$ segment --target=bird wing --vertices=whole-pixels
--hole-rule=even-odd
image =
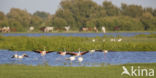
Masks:
[[[103,52],[103,50],[94,50],[97,52]]]
[[[72,52],[68,52],[65,54],[72,55],[76,55],[76,53]]]
[[[49,53],[54,52],[56,51],[46,51],[46,53]]]
[[[58,52],[57,53],[57,54],[61,54],[61,51],[60,51]]]
[[[60,51],[58,52],[56,53],[59,54],[60,54],[64,51]]]
[[[37,50],[33,50],[33,52],[40,53],[42,53],[42,51]]]
[[[86,52],[81,52],[81,55],[83,55],[89,52],[90,51],[84,51]]]

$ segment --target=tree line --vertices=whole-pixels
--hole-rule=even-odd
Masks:
[[[63,28],[68,25],[69,26],[71,26],[71,29],[74,30],[78,30],[83,27],[87,27],[89,28],[96,27],[100,30],[102,26],[105,26],[107,30],[114,31],[112,30],[127,31],[136,31],[151,30],[156,30],[156,9],[150,8],[144,8],[142,7],[143,6],[131,4],[133,5],[128,5],[124,3],[121,4],[121,7],[118,7],[112,4],[112,2],[106,1],[104,1],[102,5],[99,5],[95,2],[91,0],[62,0],[60,3],[60,5],[55,14],[50,14],[46,12],[40,11],[36,11],[35,13],[31,14],[26,11],[27,10],[22,10],[18,8],[12,8],[9,10],[11,11],[6,14],[0,11],[0,27],[9,26],[12,28],[16,28],[17,31],[27,31],[27,30],[30,26],[34,26],[36,30],[44,26],[52,26],[58,28]]]

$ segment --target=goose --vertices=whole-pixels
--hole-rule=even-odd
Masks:
[[[72,52],[67,52],[66,54],[74,56],[80,56],[85,54],[89,52],[89,51],[80,52],[80,48],[78,53]]]
[[[21,59],[25,57],[28,57],[28,55],[24,54],[21,55],[15,54],[10,58],[16,58]]]
[[[53,51],[47,51],[46,52],[45,47],[43,51],[35,50],[33,50],[33,52],[40,53],[42,55],[40,56],[45,56],[47,52],[48,53],[55,52]]]

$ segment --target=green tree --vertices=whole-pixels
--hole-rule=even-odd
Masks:
[[[28,28],[31,20],[31,15],[25,10],[21,10],[17,8],[11,8],[10,12],[7,14],[9,20],[10,19],[11,19],[18,22],[18,24],[19,22],[21,26],[22,25],[24,30],[24,28],[27,29]],[[12,25],[13,24],[9,25],[12,26]]]
[[[58,28],[61,28],[67,25],[67,24],[66,20],[65,20],[61,18],[57,17],[53,19],[52,24],[54,26]]]
[[[156,30],[156,17],[152,17],[154,16],[149,12],[145,12],[144,14],[143,12],[143,15],[141,19],[141,21],[144,25],[144,29],[147,30]]]
[[[0,27],[7,26],[8,26],[8,22],[7,18],[4,13],[0,11]]]
[[[33,27],[38,28],[42,25],[43,21],[40,17],[36,16],[31,16],[31,19],[30,26],[35,26]]]
[[[103,8],[105,9],[108,16],[115,16],[120,15],[120,9],[112,4],[112,2],[106,1],[104,1],[103,4]]]
[[[58,9],[61,11],[56,12],[56,13],[57,16],[61,16],[62,18],[70,17],[70,20],[67,20],[67,22],[69,25],[73,25],[77,27],[74,28],[78,28],[86,26],[86,22],[96,16],[97,11],[99,6],[94,2],[91,0],[64,0],[60,3],[61,9]],[[104,11],[99,12],[102,13],[104,13]],[[67,17],[63,17],[65,14],[66,16]]]
[[[123,15],[134,17],[138,17],[142,16],[143,12],[143,8],[141,6],[135,5],[128,5],[123,3],[122,5],[121,3],[121,8],[122,6],[121,10]]]
[[[33,16],[37,16],[44,20],[47,20],[50,15],[49,13],[41,11],[38,11],[34,13]]]

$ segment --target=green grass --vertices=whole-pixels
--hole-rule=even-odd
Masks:
[[[151,34],[153,35],[140,35],[133,37],[116,37],[116,39],[122,38],[124,40],[121,42],[111,42],[110,39],[115,37],[108,36],[100,37],[72,37],[54,36],[50,36],[32,37],[19,36],[17,37],[8,37],[0,36],[0,49],[18,50],[23,51],[30,51],[36,49],[42,50],[45,46],[47,50],[62,51],[64,50],[64,48],[68,51],[78,51],[78,50],[80,47],[82,52],[83,51],[94,49],[104,49],[116,51],[156,51],[156,34]],[[96,42],[92,42],[92,39],[96,39]],[[103,42],[103,40],[104,39],[107,41]]]
[[[125,75],[121,76],[121,72],[123,71],[122,66],[124,65],[111,65],[100,67],[64,67],[42,66],[34,66],[18,65],[0,65],[0,78],[156,78],[156,72],[154,77],[147,77],[143,76],[139,77],[132,77]],[[144,68],[151,69],[151,68],[155,70],[156,68],[156,64],[154,63],[148,64],[125,64],[124,67],[125,65],[127,69],[130,70],[130,67],[133,66],[136,68],[139,66],[141,67],[139,68]]]

